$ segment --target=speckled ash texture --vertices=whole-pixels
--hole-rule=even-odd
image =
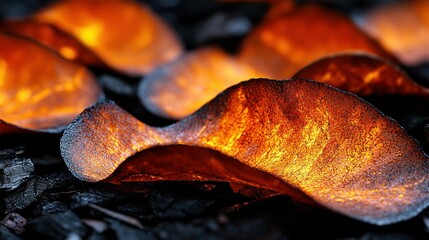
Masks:
[[[429,162],[416,141],[406,134],[404,129],[364,101],[352,95],[319,83],[305,80],[277,81],[257,79],[241,83],[226,90],[192,115],[177,123],[163,128],[153,128],[142,123],[111,102],[98,104],[86,110],[67,128],[61,141],[61,153],[71,172],[80,179],[94,182],[106,179],[129,157],[141,151],[158,146],[173,145],[183,145],[206,148],[217,151],[247,166],[269,174],[300,190],[325,207],[354,218],[380,225],[396,222],[413,217],[429,204],[428,180]],[[198,176],[190,176],[186,179],[199,180]],[[194,166],[202,161],[194,159]],[[141,159],[141,161],[156,161],[153,159]],[[150,170],[141,168],[142,174]],[[236,167],[237,174],[242,169]],[[228,160],[221,163],[227,166]],[[166,170],[172,166],[164,165]],[[153,180],[157,180],[157,176],[152,176]],[[169,180],[164,176],[161,180]]]

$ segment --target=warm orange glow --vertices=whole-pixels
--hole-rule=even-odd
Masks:
[[[393,53],[403,62],[410,65],[418,64],[429,60],[429,1],[425,0],[411,0],[409,1],[400,1],[392,4],[382,5],[362,15],[357,19],[357,23],[370,35],[382,43],[382,45]]]
[[[150,71],[158,66],[171,60],[182,52],[182,48],[181,43],[173,31],[159,18],[146,7],[131,0],[62,0],[33,16],[38,20],[51,23],[58,26],[75,36],[90,48],[112,67],[132,75],[141,75]]]
[[[422,87],[412,80],[402,71],[396,66],[383,59],[374,56],[363,54],[336,54],[318,60],[307,66],[294,75],[294,77],[311,79],[320,82],[351,92],[361,95],[381,94],[428,95],[429,89]]]
[[[295,72],[313,61],[326,55],[341,52],[350,51],[354,52],[359,51],[367,52],[389,58],[389,55],[380,47],[356,27],[351,20],[337,12],[320,7],[316,5],[308,5],[295,8],[288,12],[275,17],[268,18],[253,30],[245,39],[239,57],[242,61],[250,65],[260,72],[266,77],[277,79],[283,79],[291,77]]]
[[[191,114],[201,107],[223,90],[243,80],[262,75],[249,67],[226,55],[218,49],[212,48],[206,48],[190,53],[153,72],[146,78],[141,81],[138,93],[140,100],[145,107],[157,115],[174,119],[181,119]],[[429,95],[429,90],[417,84],[396,66],[386,60],[373,55],[358,53],[349,53],[330,55],[316,61],[307,66],[294,75],[294,77],[310,79],[361,95],[380,94],[392,94]]]
[[[64,46],[59,49],[59,53],[64,57],[67,59],[71,60],[76,59],[76,58],[78,54],[75,50],[75,49],[72,48],[68,46]]]
[[[243,80],[254,77],[255,73],[249,68],[238,63],[234,58],[229,56],[221,50],[217,48],[203,48],[187,54],[179,58],[167,65],[163,66],[150,74],[141,82],[138,93],[141,101],[148,109],[157,114],[164,117],[178,119],[183,118],[192,113],[213,98],[219,93],[225,89]]]
[[[377,224],[385,224],[404,220],[416,215],[425,207],[429,205],[428,184],[429,161],[417,143],[398,124],[355,96],[315,82],[302,80],[282,81],[269,81],[261,79],[244,82],[228,89],[191,116],[175,124],[162,128],[156,128],[145,125],[112,103],[99,104],[84,111],[66,130],[61,140],[61,153],[71,172],[80,179],[93,182],[105,179],[114,173],[107,181],[204,180],[222,180],[260,186],[284,193],[290,193],[290,186],[298,188],[322,205],[351,217]],[[142,152],[129,161],[124,161],[142,150]],[[113,172],[122,164],[118,172]],[[256,174],[256,170],[263,172]]]
[[[0,23],[0,31],[21,35],[31,38],[55,50],[65,58],[85,65],[99,67],[104,67],[105,64],[90,50],[73,37],[56,27],[50,24],[37,22],[28,20],[23,21],[9,21]]]
[[[97,101],[99,97],[100,90],[93,77],[84,67],[70,62],[62,58],[51,50],[28,39],[10,35],[0,34],[0,113],[1,119],[10,124],[33,130],[39,130],[58,127],[66,125],[85,108]],[[11,131],[0,126],[0,134]]]

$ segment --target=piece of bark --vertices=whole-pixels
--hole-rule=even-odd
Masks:
[[[7,149],[3,150],[0,150],[0,189],[11,190],[15,189],[22,183],[26,181],[30,175],[34,170],[34,166],[32,162],[29,158],[26,158],[19,156],[20,150],[12,149]]]

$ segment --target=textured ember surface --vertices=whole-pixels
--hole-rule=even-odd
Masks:
[[[1,164],[1,180],[8,174],[9,182],[0,182],[0,239],[310,239],[428,239],[429,212],[425,212],[407,221],[392,225],[380,227],[360,222],[319,207],[301,204],[284,195],[272,196],[272,193],[249,187],[242,188],[222,182],[161,182],[123,185],[119,186],[102,183],[88,183],[80,181],[70,174],[59,154],[59,140],[61,135],[39,134],[35,135],[13,135],[0,137],[0,161],[15,161],[22,166],[9,168],[7,164]],[[227,27],[219,33],[209,34],[206,29],[215,22],[213,18],[218,15],[227,16],[225,26],[239,22],[250,27],[258,22],[267,9],[267,5],[263,3],[246,4],[242,3],[223,4],[213,1],[189,0],[148,0],[148,4],[178,31],[187,49],[192,49],[215,42],[231,53],[235,52],[242,38],[248,32],[244,27],[239,34],[229,32]],[[387,115],[395,119],[414,137],[418,140],[427,154],[429,147],[425,135],[424,127],[429,121],[429,100],[421,97],[390,96],[371,96],[364,98]],[[152,115],[142,107],[136,95],[138,80],[121,77],[98,71],[96,75],[107,96],[142,121],[152,126],[164,126],[173,122]],[[0,15],[2,19],[29,14],[50,1],[41,0],[1,0],[0,5]],[[373,1],[339,1],[325,1],[330,6],[347,14],[367,8]],[[406,68],[413,77],[422,84],[428,86],[429,78],[428,64]]]

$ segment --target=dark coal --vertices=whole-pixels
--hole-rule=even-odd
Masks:
[[[132,83],[126,82],[119,78],[111,75],[107,75],[105,74],[98,77],[98,81],[101,87],[106,90],[110,91],[113,93],[126,96],[136,96],[137,92],[137,83]]]
[[[175,223],[164,223],[159,226],[155,229],[156,235],[158,239],[173,240],[178,239],[202,239],[213,240],[228,239],[221,236],[204,228],[195,224]],[[246,238],[241,238],[244,239]]]
[[[99,240],[112,239],[112,234],[111,232],[107,233],[104,233],[92,232],[90,236],[86,239],[89,240]]]
[[[87,206],[90,204],[94,204],[103,206],[110,202],[114,200],[119,200],[122,198],[119,195],[111,192],[100,190],[93,189],[93,190],[86,191],[80,192],[75,193],[72,197],[71,208],[76,208],[80,207]]]
[[[44,6],[50,2],[53,2],[53,0],[1,0],[0,3],[0,18],[14,18],[23,17],[39,9]]]
[[[429,88],[429,62],[424,62],[420,64],[415,66],[408,66],[405,68],[408,74],[420,84],[428,88]]]
[[[26,184],[15,191],[8,195],[3,199],[6,210],[6,212],[10,212],[14,211],[18,209],[23,209],[28,206],[36,200],[41,194],[47,190],[55,188],[61,188],[67,186],[77,180],[68,172],[64,172],[62,173],[56,173],[48,175],[41,177],[36,176],[31,178]]]
[[[66,211],[68,212],[47,215],[34,219],[27,225],[26,230],[25,236],[34,239],[82,239],[88,233],[88,229],[81,221],[78,216],[71,211]]]
[[[67,211],[69,208],[70,207],[66,204],[62,202],[56,201],[49,201],[47,202],[43,201],[39,203],[37,207],[35,207],[35,215],[44,215],[56,213],[63,212]]]
[[[15,149],[6,149],[4,150],[0,150],[0,189],[11,190],[17,188],[21,184],[26,181],[34,169],[34,165],[30,159],[23,157],[18,156],[23,151]]]
[[[149,204],[153,209],[155,214],[160,217],[171,218],[188,218],[200,214],[205,210],[214,204],[215,200],[212,198],[204,198],[206,197],[195,198],[195,196],[190,197],[181,195],[180,193],[174,192],[166,192],[154,191],[150,196]]]
[[[416,240],[419,239],[411,235],[402,233],[368,233],[364,235],[358,240]]]
[[[211,16],[205,21],[201,23],[196,27],[195,34],[192,40],[195,45],[199,45],[216,40],[232,37],[238,37],[243,36],[251,30],[252,24],[249,19],[243,16],[235,14],[228,14],[221,12],[222,13],[217,13]]]
[[[148,240],[157,239],[150,230],[136,228],[118,221],[112,220],[107,220],[110,224],[110,229],[114,232],[116,239],[121,240],[127,240],[131,239],[142,240]]]
[[[22,234],[24,231],[24,227],[27,223],[27,220],[23,217],[17,213],[8,213],[3,220],[1,220],[0,224],[7,228],[11,230],[15,233],[18,234]]]
[[[6,228],[2,226],[0,226],[0,239],[11,240],[20,240],[21,238],[15,235]]]

